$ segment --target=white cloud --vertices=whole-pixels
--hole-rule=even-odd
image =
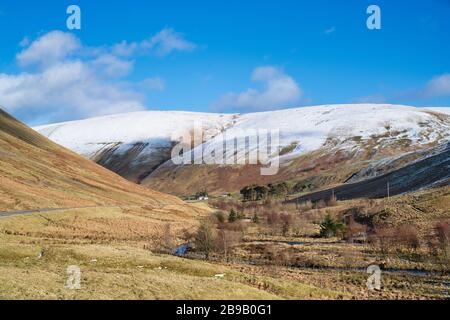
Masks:
[[[156,78],[148,78],[142,81],[141,82],[140,84],[142,89],[145,90],[149,90],[162,91],[165,89],[166,85],[164,80],[158,77],[154,77]]]
[[[22,73],[18,75],[12,75],[0,74],[0,104],[4,105],[8,111],[12,112],[25,121],[33,121],[38,117],[53,122],[124,112],[144,110],[143,97],[137,93],[97,77],[94,70],[80,61],[57,64],[40,73],[31,74],[27,73]]]
[[[24,121],[37,124],[70,120],[114,113],[144,110],[145,92],[150,90],[161,91],[166,87],[164,79],[156,77],[150,77],[141,81],[127,81],[125,77],[131,74],[134,68],[134,57],[150,54],[162,57],[177,51],[191,51],[197,48],[195,44],[184,39],[182,35],[171,29],[165,28],[145,41],[129,43],[125,41],[109,46],[90,47],[85,45],[72,33],[59,31],[52,31],[33,40],[25,36],[20,43],[21,50],[16,56],[17,64],[22,70],[15,74],[0,73],[0,105]]]
[[[134,70],[134,57],[148,54],[152,54],[162,57],[177,51],[191,51],[197,48],[195,44],[184,39],[182,35],[167,27],[146,40],[131,43],[124,41],[110,46],[90,47],[83,44],[74,34],[60,31],[52,31],[39,37],[33,41],[26,37],[20,42],[21,50],[16,56],[17,64],[23,70],[16,74],[0,73],[0,105],[24,121],[37,124],[63,121],[116,113],[144,110],[145,92],[149,90],[161,91],[165,89],[165,81],[157,77],[150,77],[142,81],[131,82],[124,79]]]
[[[249,89],[240,93],[229,93],[224,95],[217,101],[212,104],[212,108],[216,110],[231,110],[244,112],[275,109],[287,107],[298,102],[302,95],[302,90],[294,79],[290,76],[286,74],[279,68],[272,66],[265,66],[254,69],[252,76],[252,81],[257,82],[262,82],[265,88],[261,91],[254,89]]]
[[[157,54],[161,56],[165,56],[169,54],[174,51],[191,51],[197,48],[195,44],[184,39],[182,34],[176,32],[172,29],[166,28],[159,32],[151,38],[141,43],[141,47],[145,49],[149,49],[154,50]]]
[[[114,55],[121,56],[130,56],[134,54],[139,47],[138,43],[132,42],[134,43],[128,43],[127,41],[123,41],[121,42],[116,44],[112,46],[112,52]]]
[[[120,56],[129,56],[137,53],[140,54],[153,53],[161,57],[166,56],[176,51],[181,51],[190,52],[197,48],[196,44],[185,39],[184,39],[183,35],[170,28],[165,28],[150,38],[139,42],[131,42],[123,41],[112,46],[111,52],[115,55]]]
[[[51,31],[33,42],[21,52],[17,54],[17,60],[20,66],[25,67],[35,65],[46,67],[65,59],[70,55],[81,48],[81,44],[78,38],[76,38],[73,34],[60,31]]]
[[[423,94],[425,98],[433,98],[437,97],[450,96],[450,74],[445,74],[435,77],[428,82],[424,89]]]
[[[132,70],[134,65],[134,61],[124,60],[119,58],[113,55],[109,54],[102,54],[91,62],[94,68],[98,68],[107,76],[116,77],[120,77],[128,75]]]
[[[132,73],[135,61],[131,58],[136,45],[123,42],[111,47],[90,47],[83,45],[75,35],[59,31],[52,31],[32,41],[25,37],[21,44],[23,48],[16,56],[17,63],[23,70],[16,74],[10,74],[0,73],[0,105],[24,121],[34,124],[63,121],[115,113],[144,110],[145,95],[141,91],[155,90],[160,91],[165,90],[165,81],[160,78],[148,78],[142,81],[132,82],[120,79]],[[157,37],[153,45],[155,51],[160,46],[164,52],[184,49],[183,45],[177,44],[171,46],[165,44],[161,37]]]

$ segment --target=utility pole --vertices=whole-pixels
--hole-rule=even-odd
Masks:
[[[390,184],[388,180],[387,182],[387,193],[388,201],[390,198]]]

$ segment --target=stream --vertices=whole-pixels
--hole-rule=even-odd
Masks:
[[[393,274],[399,274],[415,276],[422,277],[429,277],[442,275],[438,272],[428,271],[427,270],[407,269],[389,268],[380,270],[384,273]],[[334,245],[346,243],[341,241],[332,242],[314,241],[316,242],[298,241],[272,240],[252,240],[247,242],[268,243],[277,243],[293,245]],[[335,267],[321,266],[319,267],[309,266],[299,268],[302,269],[342,271],[367,272],[367,267]],[[182,257],[186,255],[192,247],[192,245],[188,243],[187,244],[183,244],[177,247],[172,251],[174,256]],[[444,286],[450,287],[450,282],[443,282]],[[355,245],[361,245],[360,243]]]
[[[298,241],[276,240],[251,240],[247,242],[266,243],[282,244],[295,245],[335,245],[344,244],[347,242],[341,241],[328,242],[322,241]],[[426,270],[406,269],[390,268],[382,269],[382,272],[386,273],[397,274],[402,274],[416,276],[427,277],[439,275],[437,272],[428,271]],[[319,267],[305,267],[311,269],[324,270],[347,271],[366,272],[368,268],[364,267],[331,267],[321,266]],[[450,287],[450,282],[446,282],[443,284],[447,287]],[[357,243],[352,243],[352,245],[361,245],[363,244]]]
[[[293,245],[335,245],[344,243],[346,242],[341,242],[337,241],[333,242],[313,241],[298,241],[278,240],[250,240],[246,242],[266,243],[284,244]]]

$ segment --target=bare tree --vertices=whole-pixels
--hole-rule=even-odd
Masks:
[[[442,252],[445,259],[449,258],[450,256],[450,223],[448,222],[442,221],[444,222],[438,222],[435,227],[435,230],[439,246]]]
[[[174,245],[174,238],[171,231],[171,226],[168,222],[164,227],[163,236],[163,247],[165,250],[170,252],[173,249]]]
[[[280,219],[282,223],[282,233],[285,237],[287,235],[293,223],[294,219],[292,215],[287,213],[283,214],[281,214]]]
[[[241,233],[237,231],[229,230],[225,228],[221,228],[218,233],[217,240],[217,249],[221,252],[223,253],[225,261],[228,261],[229,253],[231,248],[237,244],[241,239]]]
[[[215,248],[216,241],[216,237],[214,229],[210,221],[204,220],[200,225],[194,237],[195,239],[195,244],[197,249],[205,254],[205,258],[208,260],[211,253]]]

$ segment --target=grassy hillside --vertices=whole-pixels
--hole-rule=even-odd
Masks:
[[[114,205],[175,205],[184,206],[183,202],[174,197],[140,187],[130,182],[94,163],[52,142],[21,123],[0,109],[0,211],[9,211],[29,209]]]
[[[32,215],[0,218],[0,299],[201,299],[241,299],[320,298],[327,299],[339,297],[338,292],[300,283],[294,283],[261,275],[250,275],[238,268],[220,264],[182,259],[166,255],[156,254],[146,249],[163,236],[165,224],[170,223],[173,235],[179,234],[180,229],[195,224],[194,216],[185,215],[181,217],[174,212],[165,210],[117,209],[81,209],[68,211],[63,214],[48,213]],[[71,265],[78,265],[82,271],[81,290],[70,290],[64,287],[67,277],[66,268]],[[225,273],[225,279],[219,279],[214,276],[219,273]],[[46,252],[40,259],[37,254],[42,251]],[[270,284],[270,288],[261,284]]]

